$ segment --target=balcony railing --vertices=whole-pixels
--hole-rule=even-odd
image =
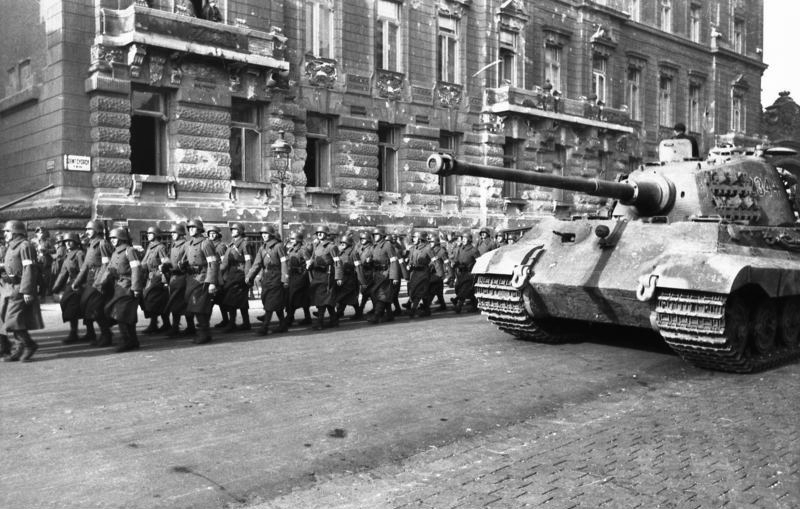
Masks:
[[[95,43],[107,46],[118,47],[138,44],[212,57],[259,66],[283,70],[289,70],[289,62],[282,60],[286,37],[275,31],[269,33],[240,26],[233,26],[142,5],[135,3],[124,9],[100,8],[100,30]]]

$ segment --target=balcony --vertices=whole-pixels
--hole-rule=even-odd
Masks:
[[[638,122],[631,120],[626,110],[598,106],[590,101],[582,99],[561,98],[550,93],[539,87],[532,90],[521,89],[506,85],[502,87],[485,90],[483,112],[495,115],[506,116],[510,114],[547,119],[627,133],[633,133]]]
[[[241,26],[233,26],[136,4],[123,9],[100,8],[100,30],[96,37],[95,44],[111,48],[121,48],[136,44],[169,50],[222,59],[226,61],[266,68],[288,71],[289,63],[283,59],[285,39],[279,32],[264,32]]]

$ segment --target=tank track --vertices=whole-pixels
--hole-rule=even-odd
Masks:
[[[544,324],[535,320],[529,315],[524,306],[522,292],[512,287],[510,276],[490,275],[478,275],[475,287],[475,294],[478,301],[478,307],[485,316],[501,330],[522,339],[551,344],[563,343],[569,340],[571,336],[554,332]]]
[[[784,346],[768,354],[758,354],[750,344],[738,348],[726,337],[725,308],[729,295],[698,292],[674,291],[662,291],[657,295],[656,322],[666,343],[684,359],[694,365],[702,368],[732,372],[745,373],[767,369],[780,365],[800,357],[800,347],[789,348]]]

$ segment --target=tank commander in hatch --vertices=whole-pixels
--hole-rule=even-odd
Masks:
[[[697,141],[693,136],[686,134],[686,127],[684,123],[679,122],[674,125],[673,130],[674,134],[673,139],[686,139],[690,141],[692,148],[692,158],[699,158],[699,149]]]

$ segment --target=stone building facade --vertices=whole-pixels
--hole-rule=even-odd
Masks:
[[[289,227],[324,223],[340,229],[384,225],[391,229],[520,228],[544,214],[589,214],[607,205],[601,199],[527,185],[468,177],[439,178],[425,171],[429,153],[443,150],[469,161],[520,168],[526,171],[613,179],[656,155],[658,141],[672,135],[671,125],[683,120],[705,150],[722,139],[755,144],[761,131],[762,1],[701,2],[690,0],[371,0],[218,0],[219,18],[203,19],[205,0],[20,0],[0,18],[0,28],[12,43],[0,50],[0,176],[5,182],[0,194],[3,202],[52,183],[56,188],[1,213],[55,229],[80,229],[90,216],[130,227],[135,236],[148,226],[199,216],[212,225],[241,221],[255,230],[262,221],[276,222],[281,199]],[[294,149],[283,196],[279,194],[269,147],[282,133]]]

